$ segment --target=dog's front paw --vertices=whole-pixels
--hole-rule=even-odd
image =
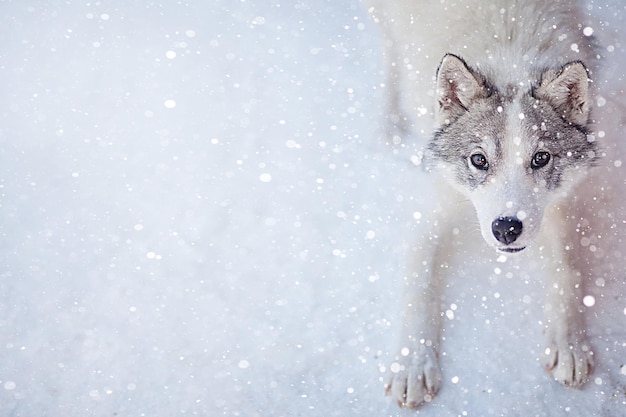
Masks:
[[[400,407],[414,408],[425,402],[431,401],[439,389],[442,379],[436,352],[433,347],[421,344],[413,350],[406,348],[401,349],[400,353],[396,359],[391,365],[388,381],[386,385],[386,394],[392,396],[397,402]]]
[[[568,387],[580,387],[588,380],[593,368],[593,354],[587,341],[583,339],[575,342],[551,343],[545,351],[544,362],[545,370],[552,375],[555,380]]]

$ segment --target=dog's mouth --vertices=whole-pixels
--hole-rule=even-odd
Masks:
[[[525,249],[525,246],[521,246],[523,247],[501,247],[497,248],[497,250],[502,252],[509,253],[517,253]]]

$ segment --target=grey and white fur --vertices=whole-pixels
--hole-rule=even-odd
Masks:
[[[592,126],[593,78],[600,61],[581,6],[575,0],[543,1],[426,0],[422,1],[373,0],[369,10],[384,32],[388,95],[387,118],[392,142],[397,145],[413,139],[422,150],[434,181],[442,181],[436,196],[428,196],[430,222],[425,222],[411,253],[411,267],[406,276],[407,285],[401,340],[385,390],[402,406],[414,407],[431,400],[438,391],[442,380],[439,365],[441,318],[441,292],[449,273],[439,266],[452,251],[451,231],[461,218],[457,215],[459,195],[472,201],[485,243],[506,255],[521,252],[531,245],[540,246],[544,268],[551,281],[546,285],[544,366],[554,379],[568,386],[581,386],[592,372],[593,357],[580,316],[580,274],[573,268],[570,250],[576,238],[568,212],[573,189],[596,163],[601,153]]]

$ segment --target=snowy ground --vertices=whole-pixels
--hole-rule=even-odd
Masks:
[[[0,416],[382,416],[409,415],[383,396],[384,369],[395,349],[404,254],[420,199],[428,195],[427,186],[403,153],[392,153],[381,136],[382,72],[379,35],[358,0],[289,2],[219,0],[210,2],[72,1],[63,2],[5,1],[0,4],[0,370]],[[593,237],[592,275],[586,285],[596,304],[585,308],[598,364],[592,380],[582,391],[564,389],[544,376],[538,359],[541,353],[541,267],[522,260],[497,261],[497,256],[480,243],[450,263],[455,277],[445,297],[452,309],[445,324],[443,352],[444,387],[438,397],[418,413],[427,416],[621,416],[626,408],[626,311],[623,248],[619,227]],[[605,110],[612,111],[606,139],[621,139],[624,98],[624,36],[613,31],[624,24],[624,5],[606,7],[593,1],[591,9],[603,19],[596,29],[608,58]],[[617,213],[622,201],[624,173],[618,146],[606,160],[615,198],[602,213]]]

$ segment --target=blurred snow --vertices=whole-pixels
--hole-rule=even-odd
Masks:
[[[220,0],[209,2],[72,1],[62,2],[3,1],[0,10],[0,416],[292,416],[409,415],[383,396],[383,379],[397,336],[404,252],[419,214],[419,200],[430,192],[407,157],[386,147],[382,132],[383,74],[379,34],[359,0],[278,2]],[[621,415],[626,405],[626,312],[622,252],[619,247],[624,219],[614,219],[618,228],[602,236],[609,241],[591,279],[585,310],[598,363],[594,378],[582,391],[564,389],[543,375],[538,359],[542,349],[540,266],[512,260],[502,262],[488,249],[473,244],[450,266],[458,271],[446,296],[449,309],[442,357],[445,385],[439,396],[417,414],[442,416]],[[607,50],[606,105],[614,125],[606,130],[607,139],[621,139],[624,119],[624,36],[614,31],[624,24],[624,5],[590,2],[590,10],[602,18],[594,31]],[[611,177],[619,187],[625,177],[617,147],[610,155]],[[620,189],[615,187],[616,204],[622,206]]]

